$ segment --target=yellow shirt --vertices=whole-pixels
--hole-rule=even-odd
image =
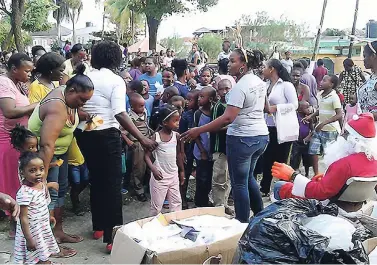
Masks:
[[[65,69],[63,73],[69,77],[69,79],[73,77],[75,74],[73,73],[74,71],[72,64],[71,59],[69,59],[64,62],[65,66]],[[86,75],[90,72],[90,68],[86,63],[82,63],[85,65],[85,69],[84,74]]]
[[[29,90],[29,99],[30,103],[34,103],[39,102],[53,89],[51,89],[40,82],[38,81],[40,80],[36,80],[30,85]],[[59,82],[53,82],[53,84],[55,88],[59,86]]]
[[[68,150],[68,165],[79,166],[83,164],[84,164],[85,160],[79,148],[77,143],[76,138],[73,138],[72,142]]]

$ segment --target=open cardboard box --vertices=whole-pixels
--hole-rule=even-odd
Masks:
[[[110,260],[112,264],[202,264],[211,257],[221,255],[221,264],[231,264],[235,252],[242,233],[236,235],[220,241],[218,241],[208,245],[199,246],[178,250],[161,253],[156,253],[141,246],[123,232],[122,229],[118,229],[115,236]],[[172,220],[179,220],[195,216],[206,215],[221,216],[226,216],[224,207],[216,207],[214,208],[196,208],[187,210],[164,214],[164,216],[169,223]],[[155,217],[151,217],[135,221],[141,226],[148,222]]]
[[[377,247],[377,237],[373,237],[373,238],[368,239],[363,242],[363,246],[365,250],[368,255]]]

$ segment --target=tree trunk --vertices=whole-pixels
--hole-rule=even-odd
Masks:
[[[105,18],[106,12],[105,14],[106,9],[104,5],[103,15],[102,20],[103,20],[102,23],[102,28],[101,39],[103,42],[104,38],[105,24]]]
[[[77,12],[73,9],[72,9],[70,14],[72,25],[72,40],[73,44],[76,44],[76,34],[75,30],[76,18],[76,13],[74,12]]]
[[[57,20],[57,31],[59,46],[61,45],[61,22],[60,18],[58,19]]]
[[[356,0],[356,5],[355,9],[354,18],[352,29],[351,36],[352,34],[351,40],[350,38],[350,42],[349,49],[348,58],[351,58],[352,56],[352,51],[354,43],[354,37],[352,37],[355,35],[357,19],[358,15],[359,1],[360,0]]]
[[[24,46],[22,38],[22,29],[21,31],[22,20],[24,9],[25,0],[12,0],[12,11],[11,26],[13,30],[15,44],[18,51],[19,52],[24,52]]]
[[[131,36],[132,44],[135,43],[135,20],[134,11],[131,10],[130,13],[131,11],[131,17],[130,15],[131,20],[130,18],[131,22],[130,24],[131,26]]]
[[[324,0],[323,3],[323,7],[321,16],[320,25],[319,25],[317,34],[316,39],[313,55],[312,57],[312,61],[314,61],[318,52],[319,42],[321,37],[321,33],[323,25],[325,15],[327,4],[327,0]]]
[[[9,46],[11,43],[11,42],[13,35],[13,29],[11,28],[7,36],[2,43],[1,47],[2,51],[8,51]]]
[[[149,32],[149,50],[152,51],[152,50],[156,50],[157,44],[157,34],[159,26],[161,21],[149,16],[147,16],[147,20]]]

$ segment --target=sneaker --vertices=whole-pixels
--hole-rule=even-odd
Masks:
[[[121,190],[122,195],[123,194],[124,195],[128,194],[128,190],[124,188]]]
[[[225,212],[227,215],[234,216],[235,212],[230,208],[229,207],[225,207]]]
[[[94,231],[93,235],[93,239],[97,240],[101,238],[102,236],[103,238],[104,231]]]
[[[164,209],[169,209],[169,202],[166,200],[165,199],[163,206]]]
[[[137,194],[137,199],[141,202],[146,202],[147,200],[147,196],[146,198],[145,194],[139,194],[138,196]]]

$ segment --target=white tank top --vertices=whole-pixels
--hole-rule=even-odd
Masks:
[[[167,142],[160,141],[162,140],[158,131],[156,134],[156,141],[158,144],[157,148],[152,153],[155,159],[154,164],[162,173],[164,179],[169,178],[178,177],[177,154],[176,149],[177,151],[177,132],[172,132],[172,138]]]

